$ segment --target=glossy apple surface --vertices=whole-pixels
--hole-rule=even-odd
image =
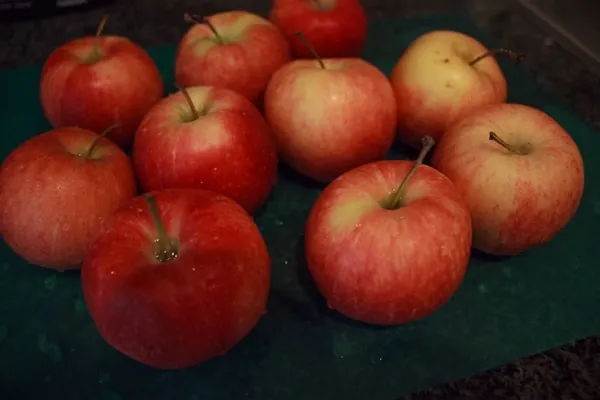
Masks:
[[[540,110],[521,104],[499,104],[484,108],[460,121],[447,131],[435,150],[432,159],[432,165],[451,179],[467,202],[472,213],[474,234],[473,243],[475,248],[487,253],[499,255],[515,255],[550,241],[565,227],[577,210],[584,190],[584,165],[579,149],[569,134],[552,118]],[[490,138],[490,132],[494,132],[509,148]]]
[[[40,86],[40,100],[46,117],[54,127],[75,126],[94,131],[99,134],[110,126],[119,123],[120,127],[111,131],[107,137],[122,147],[130,146],[139,123],[147,111],[163,96],[164,90],[162,78],[155,64],[146,51],[126,38],[114,36],[100,36],[79,38],[69,41],[52,52],[45,62],[42,72]]]
[[[237,10],[218,13],[207,18],[214,28],[218,36],[204,23],[194,24],[183,37],[178,47],[175,65],[176,79],[179,85],[184,87],[197,86],[211,86],[229,88],[243,95],[256,104],[261,101],[263,93],[273,73],[290,60],[289,46],[278,28],[265,18],[246,11]]]
[[[430,135],[437,142],[450,125],[481,106],[504,102],[507,97],[507,84],[503,73],[494,57],[490,56],[481,59],[471,66],[470,62],[490,50],[474,38],[463,33],[452,31],[431,31],[414,40],[401,56],[394,67],[390,79],[396,95],[398,118],[398,137],[403,143],[419,148],[421,135]]]
[[[358,0],[274,0],[270,11],[269,18],[283,33],[290,45],[290,49],[294,58],[313,58],[312,54],[301,40],[296,36],[296,32],[301,31],[321,57],[332,58],[359,57],[362,52],[367,37],[367,18],[363,7]]]
[[[45,132],[30,138],[10,153],[3,163],[0,172],[0,231],[5,242],[13,251],[32,264],[61,271],[79,268],[90,244],[99,233],[105,220],[120,206],[137,194],[134,174],[130,159],[118,146],[106,139],[101,139],[94,147],[92,153],[88,153],[93,144],[100,137],[96,133],[76,127],[64,127]]]
[[[241,204],[251,214],[266,201],[277,178],[277,151],[268,126],[257,108],[243,96],[229,89],[203,86],[185,89],[196,112],[195,116],[183,93],[177,92],[160,101],[146,116],[136,134],[133,150],[134,163],[137,179],[144,191],[150,191],[171,188],[200,188],[214,191],[226,195]]]
[[[273,132],[281,159],[301,174],[320,182],[328,182],[345,172],[362,164],[383,158],[394,141],[396,125],[396,108],[393,90],[386,76],[373,65],[358,58],[322,59],[322,67],[318,60],[296,60],[286,65],[275,73],[265,93],[264,114]]]
[[[153,214],[145,197],[136,197],[112,216],[103,232],[94,243],[84,262],[81,277],[85,300],[96,327],[108,344],[127,356],[151,367],[162,369],[180,369],[194,366],[219,355],[223,355],[243,339],[255,326],[265,311],[270,282],[270,258],[261,234],[249,215],[234,201],[216,193],[197,189],[174,189],[149,193],[154,200],[156,214]],[[153,215],[159,219],[162,229],[158,228]]]
[[[429,166],[420,165],[405,185],[398,205],[390,207],[389,199],[413,166],[413,162],[402,160],[385,160],[362,165],[340,176],[326,187],[313,206],[306,225],[305,250],[308,267],[317,287],[327,301],[329,307],[352,319],[371,324],[384,325],[396,325],[410,322],[426,317],[443,306],[458,289],[466,272],[470,255],[472,230],[469,211],[465,202],[448,178]]]

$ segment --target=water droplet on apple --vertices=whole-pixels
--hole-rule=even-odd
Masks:
[[[192,267],[192,272],[195,272],[196,270],[196,268],[194,267]]]
[[[218,170],[218,168],[217,167],[213,167],[212,170],[213,172],[217,172]]]
[[[111,272],[110,270],[110,275],[115,275],[115,271],[113,269]]]

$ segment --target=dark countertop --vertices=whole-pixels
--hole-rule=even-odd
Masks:
[[[534,19],[509,0],[489,1],[431,0],[427,1],[405,0],[362,0],[370,15],[376,16],[392,12],[405,16],[422,12],[451,11],[464,7],[483,31],[493,39],[509,48],[516,49],[530,55],[522,65],[535,74],[542,85],[561,96],[567,105],[595,128],[600,129],[600,75],[594,72],[593,66],[576,56],[561,45],[559,39],[548,33],[535,23]],[[132,0],[118,1],[113,5],[91,11],[84,17],[76,13],[34,21],[0,23],[0,68],[23,66],[42,63],[51,50],[71,38],[93,33],[103,13],[110,12],[111,18],[105,32],[116,32],[129,37],[143,46],[150,46],[177,42],[188,27],[181,17],[184,11],[208,14],[241,6],[241,0],[175,0],[169,1]],[[600,337],[591,337],[470,378],[445,385],[411,396],[412,399],[447,398],[507,399],[511,398],[532,399],[596,399],[600,390],[600,372]],[[242,8],[263,14],[268,10],[271,0],[248,0]]]

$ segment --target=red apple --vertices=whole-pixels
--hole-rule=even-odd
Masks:
[[[471,250],[471,221],[468,207],[450,180],[434,169],[421,163],[434,141],[428,137],[416,163],[403,160],[386,160],[365,164],[342,175],[328,185],[314,204],[306,224],[305,247],[307,265],[319,290],[327,300],[329,307],[352,319],[371,324],[394,325],[411,322],[431,314],[449,300],[461,283],[466,272]]]
[[[202,24],[199,18],[186,15],[186,19],[195,23],[182,38],[177,50],[175,66],[176,80],[180,86],[214,86],[232,89],[243,95],[253,102],[260,102],[264,91],[273,73],[290,60],[289,46],[278,28],[265,18],[246,11],[229,11],[216,14],[204,19]]]
[[[432,31],[417,38],[405,51],[396,63],[390,77],[396,95],[398,114],[398,136],[401,141],[414,147],[419,147],[421,135],[430,135],[437,141],[450,125],[479,107],[506,101],[507,95],[507,84],[501,69],[492,55],[498,54],[507,55],[518,61],[523,57],[505,49],[488,49],[474,38],[460,32],[448,31]]]
[[[468,204],[473,217],[473,247],[487,253],[499,255],[515,255],[550,241],[569,222],[579,206],[584,187],[584,167],[582,157],[576,144],[567,132],[552,118],[540,110],[524,105],[502,103],[481,109],[457,123],[446,132],[437,146],[432,158],[432,165],[451,179]]]
[[[358,57],[362,51],[367,37],[367,18],[364,9],[358,0],[274,0],[269,16],[271,21],[281,30],[288,41],[292,54],[296,58],[309,58],[313,55],[296,35],[298,31],[302,32],[312,44],[321,57],[335,58],[344,57]]]
[[[160,73],[150,56],[140,47],[126,38],[117,36],[100,36],[106,17],[100,25],[96,36],[79,38],[69,41],[52,52],[43,66],[40,86],[41,104],[46,117],[54,127],[77,126],[100,133],[108,126],[118,123],[120,126],[109,133],[108,138],[122,147],[130,145],[137,126],[148,109],[163,96],[163,83]]]
[[[293,168],[302,174],[320,182],[328,182],[343,173],[362,164],[383,158],[395,139],[396,117],[394,93],[386,76],[370,63],[358,58],[320,59],[314,60],[296,60],[276,71],[265,92],[264,114],[273,132],[281,158]]]
[[[81,275],[84,298],[97,329],[108,344],[129,357],[149,366],[162,369],[180,369],[190,367],[227,352],[251,331],[265,311],[270,285],[270,259],[266,245],[251,217],[234,201],[216,193],[197,189],[170,189],[135,198],[113,215],[102,234],[97,238],[84,261]]]
[[[277,178],[277,151],[268,126],[257,108],[243,96],[229,89],[203,86],[188,88],[164,98],[150,110],[141,124],[135,138],[133,149],[134,165],[139,184],[146,191],[170,188],[201,188],[224,194],[242,205],[251,214],[266,201]]]
[[[93,132],[75,127],[63,127],[44,132],[27,140],[9,154],[3,163],[0,173],[0,231],[6,244],[29,263],[61,271],[78,268],[90,244],[99,233],[106,218],[137,193],[133,169],[129,158],[117,145]]]

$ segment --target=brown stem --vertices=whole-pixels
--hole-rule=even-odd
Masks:
[[[200,116],[194,105],[192,100],[186,88],[179,86],[176,82],[175,86],[183,95],[189,107],[192,114],[194,120],[198,119]]]
[[[208,18],[199,16],[194,14],[194,15],[188,13],[184,13],[184,20],[189,23],[206,24],[216,38],[220,45],[225,43],[214,26],[209,20]]]
[[[109,14],[104,14],[97,28],[94,40],[94,50],[95,58],[98,59],[102,58],[102,55],[100,49],[100,37],[109,18]]]
[[[494,132],[492,130],[489,134],[489,140],[495,141],[496,142],[502,146],[507,150],[515,154],[523,155],[523,152],[518,148],[509,144],[498,135]]]
[[[314,47],[306,37],[301,31],[297,31],[296,35],[304,44],[313,55],[320,65],[321,69],[326,69],[321,57],[319,55]]]
[[[392,210],[399,208],[401,204],[402,200],[403,191],[407,183],[417,170],[418,166],[422,164],[424,159],[435,143],[434,139],[429,136],[424,136],[422,139],[422,148],[417,159],[415,161],[413,165],[399,186],[396,190],[392,195],[387,207],[385,208]]]
[[[120,123],[116,123],[107,128],[96,138],[94,140],[87,151],[83,156],[83,157],[87,159],[91,158],[94,151],[97,147],[101,140],[106,137],[107,134],[114,129],[115,129],[121,126],[121,124]]]
[[[144,197],[148,205],[150,213],[156,229],[158,233],[158,237],[155,241],[154,255],[159,262],[166,262],[174,260],[178,255],[178,251],[177,247],[167,235],[163,222],[162,222],[154,196],[150,194],[145,194]]]
[[[478,56],[468,64],[472,66],[481,60],[490,56],[502,55],[508,57],[516,63],[522,62],[525,57],[525,54],[515,52],[511,50],[503,48],[496,48],[487,51],[484,53]]]

